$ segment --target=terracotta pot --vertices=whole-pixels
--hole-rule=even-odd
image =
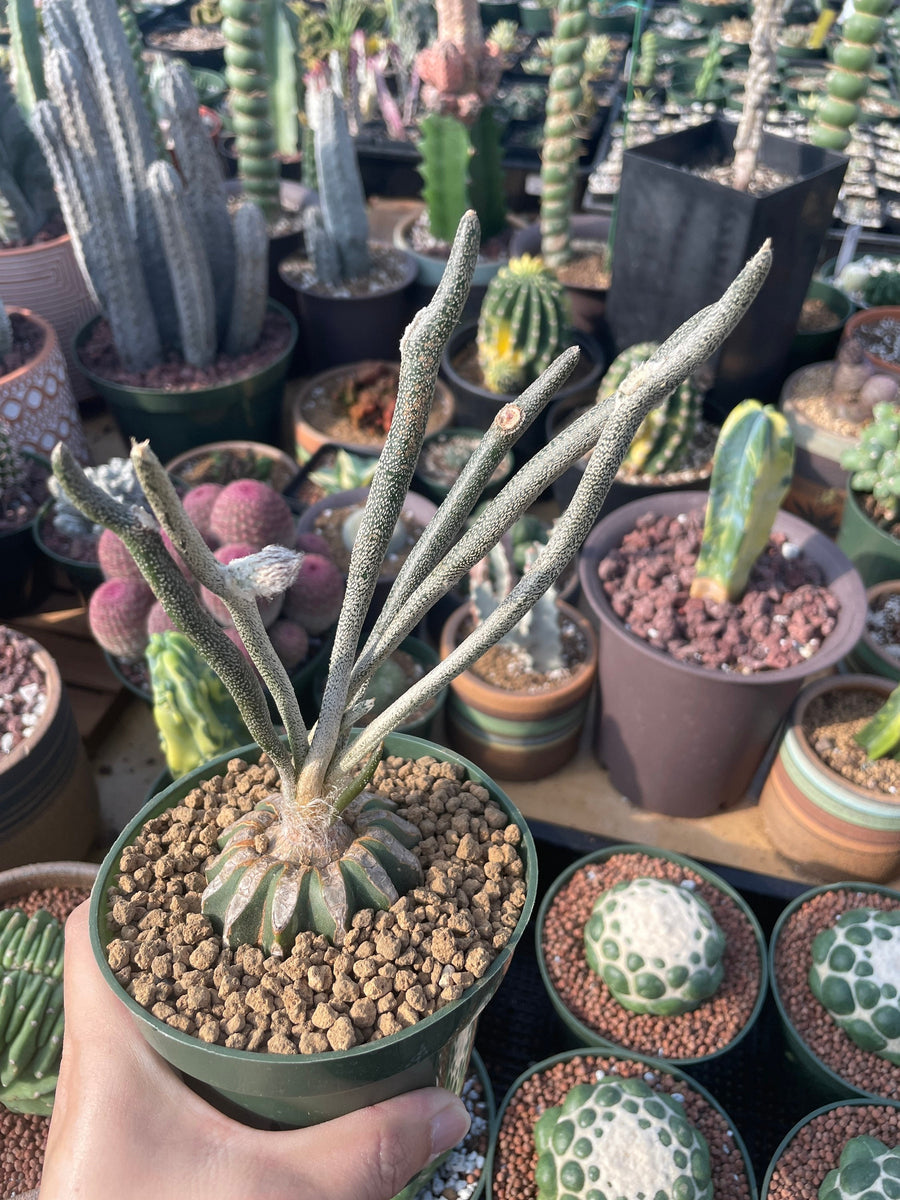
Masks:
[[[339,445],[350,453],[366,456],[379,456],[385,440],[357,443],[335,439],[331,432],[316,422],[317,409],[321,398],[337,391],[360,370],[367,370],[377,365],[387,365],[387,360],[366,360],[335,367],[315,375],[304,381],[288,386],[287,397],[290,409],[296,453],[311,457],[324,445]],[[446,428],[452,422],[455,408],[454,398],[449,386],[437,379],[433,404],[426,431],[430,433]]]
[[[174,476],[183,478],[189,467],[208,455],[213,456],[231,451],[251,453],[259,460],[268,460],[272,465],[265,479],[276,491],[285,491],[299,471],[298,464],[288,454],[274,446],[260,442],[233,440],[215,442],[199,446],[175,456],[165,464],[165,469]],[[192,487],[196,483],[221,482],[211,475],[202,479],[192,479],[189,474],[186,480]]]
[[[794,701],[776,755],[760,794],[759,809],[766,833],[777,851],[805,876],[826,880],[856,879],[883,882],[894,878],[900,868],[900,798],[856,785],[825,764],[810,745],[802,728],[810,703],[824,693],[865,689],[877,693],[883,703],[894,687],[893,681],[869,675],[845,674],[816,680],[805,687]]]
[[[846,495],[848,471],[841,466],[841,457],[845,450],[855,445],[855,439],[823,428],[809,420],[798,407],[796,396],[815,392],[825,396],[829,391],[834,362],[812,362],[791,373],[782,387],[779,405],[789,424],[795,445],[794,466],[790,490],[784,504],[787,510],[805,518],[831,537],[836,536],[841,521]]]
[[[63,440],[82,464],[90,463],[91,456],[67,373],[66,362],[53,326],[42,316],[30,310],[7,305],[8,314],[24,317],[40,329],[44,336],[42,348],[31,361],[0,378],[0,416],[8,423],[17,446],[48,458],[57,441]]]
[[[867,327],[885,319],[900,325],[900,306],[869,307],[855,313],[846,322],[841,341],[845,342],[851,340]],[[900,361],[885,360],[868,349],[862,344],[864,357],[878,373],[884,373],[900,379]]]
[[[0,249],[0,293],[7,307],[17,307],[38,312],[52,324],[63,352],[74,395],[79,401],[95,395],[94,386],[79,370],[73,347],[75,334],[98,310],[79,267],[69,234],[64,234],[56,239],[20,248]]]
[[[826,584],[842,605],[835,630],[811,659],[789,668],[744,675],[709,670],[671,658],[628,631],[613,612],[598,575],[599,561],[620,543],[642,514],[673,515],[706,506],[706,493],[684,492],[634,501],[603,518],[587,538],[578,567],[584,594],[600,630],[599,679],[601,701],[594,736],[595,754],[608,768],[612,785],[641,808],[677,816],[704,816],[743,799],[776,731],[804,680],[813,673],[833,667],[857,641],[866,616],[863,584],[847,558],[825,536],[797,517],[779,511],[774,525],[820,566]]]
[[[859,496],[852,487],[848,487],[843,507],[840,526],[837,537],[837,545],[849,558],[859,573],[866,586],[900,577],[900,540],[874,523],[863,509]]]
[[[557,770],[572,758],[577,749],[596,672],[597,641],[589,622],[575,609],[563,602],[557,602],[567,619],[576,625],[587,642],[587,655],[568,681],[556,689],[535,694],[507,690],[484,681],[468,669],[451,682],[446,711],[446,724],[451,744],[494,776],[507,780],[531,780],[541,778]],[[446,659],[457,645],[459,628],[469,615],[468,603],[461,605],[448,619],[441,632],[440,645],[441,660]]]
[[[849,670],[865,674],[873,674],[882,676],[896,683],[900,682],[900,655],[890,653],[873,637],[866,624],[856,645],[846,657],[845,664]],[[867,613],[875,611],[881,608],[882,601],[893,595],[900,595],[900,579],[874,584],[867,588]]]

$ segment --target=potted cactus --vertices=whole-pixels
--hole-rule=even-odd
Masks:
[[[871,420],[861,431],[855,444],[844,451],[840,463],[850,474],[837,543],[854,564],[867,585],[895,578],[900,570],[900,543],[894,534],[898,513],[898,496],[897,451],[900,444],[900,404],[883,402],[874,404]]]
[[[255,742],[238,757],[214,762],[155,798],[129,825],[107,857],[92,896],[92,941],[100,969],[153,1045],[174,1065],[226,1093],[235,1104],[285,1123],[310,1123],[428,1082],[460,1082],[474,1029],[472,1023],[496,987],[528,917],[535,887],[533,847],[525,824],[493,782],[475,767],[431,745],[390,733],[402,718],[465,669],[520,620],[572,557],[641,418],[732,329],[759,286],[768,264],[763,250],[720,302],[679,333],[623,388],[614,414],[591,414],[525,466],[457,541],[459,530],[493,469],[572,367],[575,351],[568,351],[493,425],[404,568],[366,644],[358,651],[358,638],[384,553],[412,477],[444,343],[461,313],[480,243],[476,218],[466,215],[435,300],[413,322],[402,344],[398,406],[355,545],[319,717],[310,735],[288,682],[266,640],[255,596],[280,590],[302,566],[293,553],[276,547],[225,566],[217,563],[178,503],[170,482],[147,445],[135,445],[132,459],[153,513],[196,578],[227,602],[238,630],[277,702],[286,738],[277,735],[252,669],[237,646],[221,633],[170,556],[150,515],[118,505],[90,484],[63,444],[54,449],[54,468],[72,498],[121,537],[182,629],[208,657],[237,703]],[[285,1016],[247,1019],[241,999],[190,1013],[158,999],[154,983],[132,959],[125,924],[139,915],[126,893],[147,840],[177,815],[190,870],[190,883],[204,892],[200,912],[173,912],[172,928],[202,922],[204,946],[222,958],[220,977],[292,969],[296,953],[323,951],[315,986],[329,987],[324,1000],[286,983],[281,990]],[[571,458],[582,455],[587,443],[596,443],[583,487],[529,572],[472,637],[356,736],[351,733],[373,672],[446,589],[480,558]],[[443,841],[420,842],[427,807],[401,802],[398,771],[429,793],[432,814],[469,784],[464,811],[478,811],[484,838],[456,836],[471,868],[494,846],[505,864],[506,887],[479,889],[466,928],[478,936],[495,901],[510,905],[489,946],[469,941],[457,952],[454,927],[437,916],[427,930],[410,907],[409,891],[439,881],[426,854]],[[382,959],[399,986],[345,989],[344,976],[372,981]],[[429,986],[400,972],[426,955],[416,929],[430,942]],[[354,976],[356,957],[373,961]],[[222,799],[204,804],[211,787]]]

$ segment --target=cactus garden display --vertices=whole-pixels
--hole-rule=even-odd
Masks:
[[[860,1135],[850,1139],[842,1149],[838,1166],[828,1173],[819,1188],[817,1200],[848,1200],[863,1193],[872,1200],[890,1200],[900,1189],[900,1145],[890,1146],[872,1136]]]
[[[641,878],[619,884],[598,896],[584,931],[585,956],[592,970],[602,978],[620,1004],[634,1012],[670,1016],[689,1011],[713,995],[724,977],[725,938],[705,900],[688,888],[659,879]]]

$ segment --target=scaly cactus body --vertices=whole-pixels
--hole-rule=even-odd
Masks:
[[[808,134],[813,144],[835,151],[843,151],[851,140],[851,130],[859,115],[859,102],[868,90],[870,71],[876,60],[875,46],[884,32],[885,17],[892,7],[892,0],[861,0],[853,6],[853,12],[843,20],[841,41],[835,48],[832,61],[826,78],[825,91],[820,99]]]
[[[510,260],[490,281],[480,311],[477,335],[478,359],[487,389],[502,394],[512,394],[535,380],[571,339],[571,313],[568,297],[563,287],[541,259],[526,254]]]
[[[632,1012],[669,1016],[691,1011],[716,992],[724,976],[725,937],[705,900],[682,886],[654,878],[640,878],[620,883],[598,896],[584,930],[585,955],[592,970],[603,979],[616,1001]]]
[[[818,1200],[848,1200],[864,1194],[867,1200],[891,1200],[900,1193],[900,1145],[890,1147],[878,1139],[861,1134],[848,1140],[841,1151],[839,1166],[829,1171],[818,1190]]]
[[[900,1066],[900,1009],[896,1003],[900,988],[900,911],[860,908],[844,912],[833,925],[817,934],[811,946],[812,963],[808,977],[810,989],[839,1027],[861,1048]]]
[[[570,1089],[562,1105],[547,1109],[535,1124],[537,1200],[594,1200],[599,1197],[619,1198],[637,1196],[663,1200],[712,1200],[713,1190],[709,1149],[704,1135],[685,1118],[683,1106],[665,1093],[654,1091],[644,1079],[607,1077],[594,1084],[580,1084]]]
[[[886,519],[891,522],[895,521],[900,510],[900,407],[885,402],[873,406],[872,420],[862,431],[856,444],[844,452],[841,459],[842,468],[850,471],[850,486],[857,492],[872,493]]]
[[[720,601],[737,599],[743,594],[751,569],[767,543],[776,514],[790,484],[793,469],[794,445],[789,426],[784,416],[770,405],[764,406],[755,400],[746,400],[734,408],[722,425],[716,448],[701,546],[690,596]]]
[[[238,158],[238,170],[245,194],[259,206],[270,221],[280,212],[279,195],[280,166],[275,156],[276,145],[268,95],[269,85],[263,29],[263,0],[220,0],[223,19],[221,28],[225,41],[225,77],[230,90],[230,104]]]

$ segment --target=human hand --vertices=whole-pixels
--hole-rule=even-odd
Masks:
[[[45,1159],[39,1200],[249,1200],[389,1200],[432,1158],[455,1145],[467,1132],[469,1117],[461,1100],[442,1089],[432,1088],[407,1094],[314,1127],[288,1132],[257,1131],[226,1117],[195,1094],[140,1035],[127,1008],[117,1000],[95,964],[89,938],[87,902],[74,911],[66,924],[64,1049]]]

